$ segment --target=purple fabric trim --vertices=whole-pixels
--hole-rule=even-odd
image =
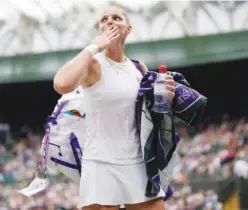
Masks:
[[[179,134],[177,133],[175,133],[175,138],[176,144],[178,144],[181,138]]]
[[[71,163],[65,162],[67,161],[60,160],[56,158],[52,157],[50,157],[50,160],[56,163],[57,164],[62,165],[66,167],[74,169],[78,169],[78,166]]]
[[[56,118],[53,116],[48,116],[47,118],[47,122],[48,124],[48,122],[53,124],[57,124]],[[47,124],[45,125],[47,126]]]
[[[64,101],[57,105],[57,107],[56,111],[52,113],[52,117],[53,115],[56,119],[61,112],[64,107],[69,101],[67,100],[65,101]]]
[[[160,191],[160,177],[158,173],[156,176],[152,178],[153,183],[154,181],[155,187],[156,187],[158,192]]]
[[[58,116],[61,112],[63,108],[68,102],[69,101],[64,101],[57,105],[57,107],[56,111],[53,112],[51,116],[48,116],[47,121],[45,127],[45,140],[43,149],[42,154],[44,159],[45,165],[45,173],[44,175],[46,178],[47,174],[47,163],[49,144],[49,137],[50,131],[51,129],[50,124],[57,124],[57,118]]]
[[[70,135],[70,143],[72,148],[76,163],[77,163],[77,168],[79,172],[80,176],[81,174],[81,170],[82,156],[83,156],[81,148],[78,140],[75,134],[72,132]]]
[[[166,194],[164,198],[164,201],[168,200],[173,194],[173,191],[170,185],[169,186],[167,190]]]

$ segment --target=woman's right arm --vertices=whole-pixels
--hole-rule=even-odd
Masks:
[[[86,80],[89,74],[89,70],[92,62],[93,60],[93,54],[90,50],[85,49],[82,51],[75,57],[60,68],[56,74],[54,78],[54,88],[57,92],[61,94],[65,94],[71,92],[82,83],[82,81]]]
[[[101,51],[105,49],[112,41],[118,37],[118,31],[116,27],[111,27],[105,31],[97,37],[95,43],[88,46],[76,56],[71,60],[61,67],[56,74],[54,78],[54,90],[61,94],[65,94],[71,92],[85,81],[87,84],[89,79],[92,80],[92,76],[96,75],[96,70],[98,65],[96,65],[97,61],[93,57],[96,53]]]

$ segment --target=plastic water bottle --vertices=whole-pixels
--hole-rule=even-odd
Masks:
[[[153,110],[158,113],[169,113],[170,109],[170,97],[169,90],[166,89],[166,82],[167,70],[166,66],[160,64],[158,77],[154,84],[154,105]]]

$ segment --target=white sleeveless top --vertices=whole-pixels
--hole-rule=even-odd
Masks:
[[[97,160],[115,164],[134,164],[142,162],[142,157],[140,141],[139,137],[137,133],[135,115],[135,103],[139,87],[139,83],[142,77],[141,73],[136,68],[130,59],[122,63],[118,63],[111,60],[104,55],[104,53],[99,53],[93,57],[99,61],[101,72],[101,79],[97,83],[90,87],[84,89],[84,109],[86,113],[86,138],[84,144],[84,149],[83,160]]]

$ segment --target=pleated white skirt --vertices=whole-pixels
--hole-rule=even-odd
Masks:
[[[152,199],[145,196],[145,191],[148,179],[147,178],[145,166],[144,162],[138,164],[130,165],[118,165],[95,161],[83,161],[82,168],[82,172],[80,182],[79,197],[78,204],[78,208],[94,204],[107,205],[111,205],[132,204],[146,202]],[[154,198],[163,197],[165,195],[164,191],[161,189],[160,193]]]

